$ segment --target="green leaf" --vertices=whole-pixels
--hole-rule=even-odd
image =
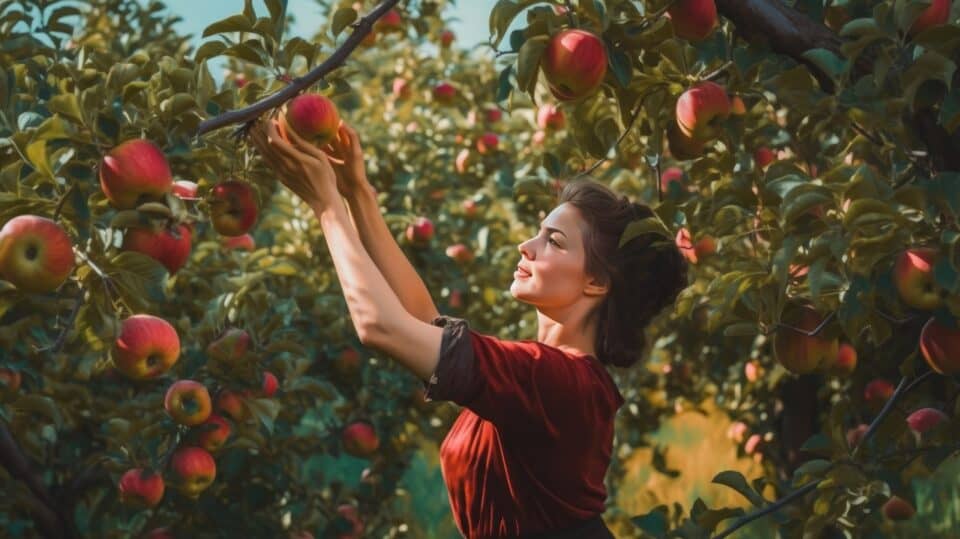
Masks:
[[[722,334],[727,337],[742,336],[753,336],[759,334],[759,327],[757,323],[753,322],[736,322],[725,327]]]
[[[250,32],[253,28],[252,21],[243,15],[237,14],[213,23],[205,28],[201,37],[205,38],[219,33],[240,32]]]
[[[663,222],[655,216],[630,222],[625,229],[621,236],[618,248],[637,237],[646,234],[655,234],[661,236],[666,240],[671,240],[671,235]]]
[[[536,3],[542,0],[499,0],[490,12],[489,27],[493,47],[497,48],[504,37],[508,28],[517,14],[527,7]]]
[[[38,140],[29,144],[26,149],[26,155],[34,168],[48,179],[53,179],[54,175],[50,166],[46,146],[46,140]]]
[[[629,56],[621,50],[614,50],[609,57],[609,65],[619,85],[624,88],[628,87],[632,78],[633,68]]]
[[[224,53],[227,48],[226,44],[220,41],[209,41],[202,44],[197,51],[193,60],[198,63],[210,58],[218,56]]]
[[[631,522],[643,531],[655,537],[663,537],[667,534],[668,520],[668,507],[665,505],[659,505],[646,514],[637,516],[631,517]]]
[[[849,61],[840,57],[830,50],[822,48],[808,49],[802,53],[802,57],[808,60],[834,80],[840,79],[849,68]]]
[[[540,59],[548,43],[549,38],[546,36],[537,36],[526,41],[519,52],[517,62],[517,80],[519,88],[530,95],[535,102],[534,93],[538,76]]]
[[[713,479],[712,482],[732,488],[749,500],[755,507],[761,507],[767,503],[762,496],[752,489],[740,472],[729,470],[718,473]]]
[[[262,423],[269,433],[273,433],[275,420],[281,408],[281,404],[274,399],[268,398],[253,398],[247,399],[245,403],[250,413]]]
[[[331,31],[332,35],[336,37],[348,26],[358,19],[358,12],[352,8],[346,7],[337,10],[332,18]]]
[[[84,124],[84,120],[76,95],[69,93],[60,94],[50,99],[48,105],[48,109],[52,112],[59,113],[68,118],[80,124]]]

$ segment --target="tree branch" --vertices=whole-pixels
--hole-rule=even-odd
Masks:
[[[373,28],[373,23],[396,5],[400,0],[384,0],[368,14],[352,25],[354,30],[342,45],[325,61],[302,77],[295,78],[292,83],[281,90],[243,109],[230,111],[200,123],[195,136],[199,137],[209,132],[229,125],[244,124],[244,128],[239,129],[234,133],[234,137],[244,131],[247,124],[259,117],[263,112],[280,106],[337,68],[341,67],[353,51]]]

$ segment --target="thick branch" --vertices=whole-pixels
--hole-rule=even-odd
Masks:
[[[342,66],[346,60],[368,33],[372,31],[373,23],[397,4],[400,0],[384,0],[368,14],[352,25],[354,30],[344,43],[325,61],[304,76],[296,78],[288,86],[248,107],[238,110],[230,111],[202,122],[199,126],[197,132],[198,137],[206,133],[226,126],[238,124],[245,124],[257,118],[264,112],[280,106],[334,70]]]
[[[40,503],[35,504],[35,522],[45,537],[58,539],[72,537],[69,522],[58,508],[56,502],[39,479],[32,471],[29,462],[10,432],[5,423],[0,423],[0,463],[14,479],[22,481],[33,494]]]

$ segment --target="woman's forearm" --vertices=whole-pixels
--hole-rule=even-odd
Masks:
[[[365,183],[346,198],[350,212],[364,247],[406,310],[419,320],[429,323],[437,316],[438,311],[424,282],[397,243],[383,218],[372,186]]]

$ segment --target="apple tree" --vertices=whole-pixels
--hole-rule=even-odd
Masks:
[[[766,467],[767,475],[749,480],[736,472],[718,470],[714,482],[737,490],[755,508],[711,508],[699,500],[690,508],[661,506],[632,519],[642,533],[656,536],[725,537],[758,517],[774,518],[785,536],[847,536],[891,531],[894,521],[912,519],[916,505],[913,480],[932,476],[957,449],[960,291],[957,216],[960,205],[956,92],[960,8],[947,0],[765,2],[752,0],[554,1],[499,0],[490,13],[490,42],[497,51],[501,99],[514,108],[558,106],[565,116],[570,138],[520,160],[516,167],[543,170],[547,178],[567,178],[584,172],[653,207],[657,217],[634,224],[624,235],[657,230],[674,240],[694,269],[694,279],[671,313],[656,324],[651,360],[665,376],[653,378],[641,370],[620,376],[621,387],[634,389],[617,430],[621,457],[643,443],[658,419],[713,398],[736,422],[730,435]],[[524,188],[549,202],[550,180],[524,183]]]

